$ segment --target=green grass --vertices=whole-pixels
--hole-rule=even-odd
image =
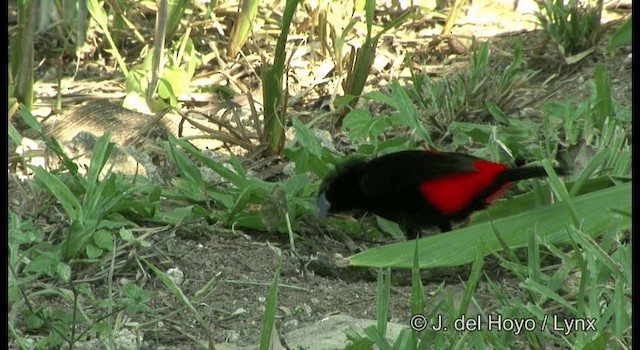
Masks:
[[[544,0],[538,2],[539,10],[536,14],[539,23],[545,31],[558,46],[563,57],[564,58],[581,53],[591,48],[598,43],[603,33],[599,30],[603,6],[603,1],[599,0],[593,5],[586,2],[575,0],[563,1],[565,0]]]
[[[520,42],[514,44],[512,61],[497,75],[493,69],[490,44],[481,44],[470,57],[468,68],[437,81],[414,70],[410,78],[392,81],[388,89],[361,95],[361,102],[385,105],[393,112],[382,116],[352,102],[360,95],[380,34],[402,23],[403,16],[372,35],[373,2],[367,1],[367,46],[358,53],[361,66],[350,67],[352,76],[358,76],[339,107],[352,106],[339,127],[358,152],[346,156],[322,146],[310,126],[298,118],[273,119],[276,134],[290,122],[297,136],[281,154],[295,165],[294,175],[270,183],[250,174],[233,154],[225,164],[215,161],[183,139],[173,137],[159,142],[180,174],[167,185],[153,185],[143,178],[110,173],[108,160],[115,148],[108,134],[97,140],[86,174],[55,139],[44,137],[37,121],[25,107],[18,110],[19,121],[40,135],[61,165],[58,169],[31,168],[35,179],[16,186],[33,195],[38,207],[33,217],[9,210],[9,300],[8,326],[12,344],[28,349],[56,348],[96,339],[104,346],[112,346],[123,319],[144,315],[145,321],[136,327],[140,332],[185,312],[196,320],[198,333],[206,334],[206,344],[193,339],[194,346],[211,347],[216,330],[195,305],[215,301],[218,284],[215,276],[191,296],[149,256],[154,248],[145,227],[150,224],[189,228],[209,226],[253,229],[287,235],[293,251],[298,239],[297,232],[315,212],[315,198],[320,180],[349,156],[369,157],[405,149],[423,147],[466,152],[509,164],[521,157],[544,165],[550,173],[548,185],[539,180],[520,183],[515,195],[474,216],[470,227],[423,239],[380,246],[348,258],[352,265],[378,268],[376,324],[359,334],[347,329],[351,349],[496,348],[524,347],[529,348],[631,348],[630,145],[631,110],[611,98],[610,73],[601,65],[594,66],[594,80],[586,82],[591,95],[579,102],[548,101],[541,106],[541,118],[521,119],[512,115],[520,105],[513,92],[536,74],[527,69]],[[464,318],[523,320],[521,331],[447,331],[404,329],[396,339],[386,339],[392,268],[412,269],[412,294],[406,301],[413,314],[404,316],[408,325],[412,315],[433,325],[441,319],[454,327]],[[134,66],[123,57],[119,28],[129,28],[137,39],[143,36],[125,14],[131,4],[121,1],[124,13],[90,0],[88,10],[106,41],[131,95],[144,96],[155,89],[149,75],[158,68],[162,43],[156,44],[156,53]],[[165,71],[158,79],[158,108],[177,105],[177,96],[191,88],[188,84],[205,59],[197,50],[191,31],[176,31],[179,16],[193,14],[182,1],[169,11],[166,31],[181,34],[168,40]],[[548,1],[543,9],[545,29],[564,48],[567,53],[588,49],[594,42],[594,9],[566,8]],[[176,310],[153,309],[148,287],[134,283],[120,285],[112,278],[117,266],[126,261],[142,266],[181,306]],[[427,296],[420,277],[420,270],[471,264],[471,271],[458,300],[443,285]],[[275,340],[274,323],[277,313],[280,270],[278,266],[267,296],[260,341],[261,349]],[[325,223],[355,236],[370,226],[373,236],[399,235],[395,224],[377,218],[370,222],[333,219]],[[513,278],[509,283],[519,291],[513,294],[484,267],[486,255],[492,255]],[[20,67],[12,59],[12,72],[21,72],[17,95],[29,106],[32,67]],[[562,179],[553,174],[550,160],[559,158],[575,170],[571,177]],[[616,32],[608,48],[629,44],[630,20]],[[93,282],[77,282],[84,275],[101,275],[108,293],[97,294]],[[280,49],[274,86],[282,93],[285,53]],[[13,121],[8,125],[11,145],[20,145],[24,138]],[[594,325],[596,330],[566,329],[565,320],[575,320],[579,326]],[[479,298],[480,284],[488,287],[489,305]],[[160,200],[181,203],[177,208],[161,208]],[[205,180],[204,169],[219,176],[215,182]],[[473,118],[480,111],[487,111],[489,120]],[[566,22],[568,17],[586,19],[582,23]],[[26,9],[20,8],[22,24]],[[10,46],[21,48],[15,39]]]
[[[549,191],[536,184],[536,191],[506,200],[475,216],[475,226],[414,241],[381,246],[350,257],[351,264],[382,267],[378,284],[377,326],[366,329],[362,335],[351,331],[347,333],[353,344],[346,348],[367,348],[375,344],[382,348],[415,349],[438,347],[500,347],[519,339],[532,348],[542,348],[546,345],[585,347],[601,344],[630,344],[630,315],[628,310],[630,291],[630,246],[624,237],[630,228],[629,168],[630,154],[625,126],[629,123],[629,112],[610,98],[606,72],[597,67],[593,99],[576,108],[560,102],[548,103],[542,136],[553,134],[571,145],[585,139],[601,151],[581,171],[573,174],[575,181],[565,182],[552,174],[549,184],[559,202],[548,206]],[[49,330],[49,335],[37,346],[46,347],[87,339],[90,329],[107,329],[113,314],[119,311],[131,313],[149,313],[147,292],[133,285],[118,299],[111,299],[102,313],[85,314],[87,306],[77,298],[86,287],[56,288],[51,284],[41,292],[34,289],[44,275],[69,284],[80,264],[95,263],[115,253],[113,247],[126,242],[141,248],[149,247],[145,240],[137,238],[131,230],[139,219],[154,217],[165,222],[205,219],[239,227],[267,228],[289,234],[293,246],[295,239],[296,218],[314,212],[313,198],[317,184],[307,173],[327,174],[326,163],[339,162],[340,156],[323,148],[305,124],[295,121],[299,139],[286,152],[297,165],[298,174],[277,184],[265,182],[247,175],[236,157],[231,157],[231,169],[209,159],[188,143],[172,137],[164,146],[183,175],[169,188],[150,187],[143,182],[133,183],[120,175],[103,171],[113,146],[108,135],[98,140],[86,179],[79,174],[77,165],[64,153],[53,139],[48,140],[64,165],[64,172],[52,173],[33,167],[38,180],[35,184],[55,197],[69,223],[66,240],[43,244],[43,229],[10,212],[10,301],[13,310],[9,315],[10,334],[19,345],[26,341],[16,327],[17,318],[25,317],[31,329]],[[431,324],[443,319],[461,327],[463,316],[489,321],[489,317],[527,321],[523,332],[441,332],[431,329],[401,332],[397,339],[390,341],[385,338],[391,267],[412,268],[411,311]],[[411,138],[395,144],[381,138],[381,131],[400,126],[411,126],[417,116],[403,105],[402,86],[395,84],[391,91],[397,98],[390,99],[380,94],[369,95],[393,104],[406,119],[400,123],[382,120],[384,127],[373,125],[373,117],[352,115],[345,119],[346,130],[354,142],[365,137],[372,145],[371,154],[410,146]],[[420,269],[460,265],[472,262],[472,271],[460,301],[445,295],[435,307],[428,300],[438,300],[438,295],[425,297],[419,276]],[[508,295],[483,270],[482,263],[486,254],[496,255],[505,269],[518,279],[524,295]],[[193,302],[166,274],[144,259],[146,264],[195,317],[204,331],[209,327],[193,306]],[[278,282],[277,273],[269,297],[263,332],[263,346],[270,340]],[[194,203],[188,211],[158,212],[156,203],[161,194],[166,197]],[[498,305],[482,306],[474,296],[480,280],[488,284]],[[216,186],[205,182],[194,160],[216,172],[231,186]],[[74,304],[70,310],[56,309],[53,305],[35,306],[43,296]],[[268,222],[268,211],[249,210],[250,204],[268,204],[275,217],[287,216],[291,220]],[[595,331],[567,329],[564,320],[576,319],[582,327],[594,321]],[[38,123],[24,109],[21,114],[27,124],[39,131]],[[552,266],[544,266],[542,255],[548,256],[561,262]],[[16,129],[11,133],[13,142],[20,142],[20,136]],[[86,330],[69,333],[70,323]],[[526,259],[519,258],[515,251],[523,249]],[[467,316],[470,305],[480,310]],[[511,127],[514,123],[503,123],[498,129]],[[594,127],[602,131],[591,137]],[[601,300],[616,301],[604,305]],[[612,203],[604,209],[601,203]]]

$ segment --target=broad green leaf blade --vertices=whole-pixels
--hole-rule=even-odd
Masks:
[[[536,196],[540,196],[542,204],[551,204],[551,194],[548,185],[543,185],[539,190],[528,192],[514,197],[507,200],[501,200],[491,206],[486,210],[477,212],[471,215],[470,222],[474,225],[486,222],[521,213],[538,208],[541,205],[536,202]],[[570,196],[573,197],[608,188],[616,185],[616,181],[611,176],[603,176],[586,180],[581,180],[582,176],[581,174],[575,182],[567,182],[565,184],[570,192]],[[627,182],[632,180],[626,178],[618,180],[622,182]]]
[[[609,44],[607,46],[608,49],[611,50],[616,47],[622,45],[630,45],[632,41],[631,15],[625,23],[617,29],[611,37]]]
[[[412,315],[416,315],[423,314],[426,301],[420,273],[419,262],[419,249],[418,240],[413,240],[415,241],[414,248],[414,256],[412,270],[412,281],[411,290],[410,307]]]
[[[378,270],[376,310],[377,330],[383,340],[386,336],[387,330],[387,323],[389,311],[389,301],[391,282],[391,269]]]
[[[228,220],[233,220],[250,202],[252,194],[254,190],[253,186],[249,185],[243,189],[241,193],[238,197],[236,201],[234,206],[229,213]]]
[[[425,128],[423,123],[419,119],[417,115],[417,111],[412,101],[407,93],[406,89],[401,87],[397,80],[393,80],[391,87],[393,97],[399,102],[398,104],[399,108],[398,111],[400,115],[404,119],[406,124],[410,126],[422,140],[426,141],[430,145],[433,143],[428,132]]]
[[[484,256],[483,251],[487,251],[481,246],[479,245],[475,247],[476,251],[474,262],[472,266],[471,272],[468,283],[466,284],[461,301],[459,307],[459,315],[466,315],[469,310],[469,306],[471,303],[472,299],[475,294],[476,288],[482,276],[482,272],[484,264]]]
[[[297,118],[292,118],[293,122],[293,126],[296,132],[296,139],[300,145],[310,150],[309,151],[313,154],[321,158],[322,152],[322,147],[318,139],[310,128]]]
[[[87,8],[89,12],[95,21],[102,27],[108,27],[108,17],[105,10],[99,4],[98,0],[88,0],[87,3]]]
[[[486,255],[502,249],[490,222],[420,239],[420,268],[456,266],[472,262],[476,256],[477,246],[484,245]],[[503,240],[512,248],[523,247],[528,244],[528,230],[535,229],[541,242],[555,244],[567,244],[571,241],[566,231],[566,226],[572,223],[572,219],[564,203],[557,203],[493,221],[493,225],[502,233]],[[631,182],[594,192],[573,198],[573,204],[581,220],[581,230],[590,236],[596,236],[608,228],[613,220],[619,220],[619,229],[625,229],[631,227],[631,220],[627,217],[620,217],[614,214],[612,210],[631,210]],[[408,241],[377,247],[349,257],[349,264],[353,266],[411,268],[413,264],[412,254],[414,242]]]
[[[18,114],[25,123],[28,126],[35,131],[39,133],[43,133],[40,125],[37,120],[25,106],[21,106],[18,111]]]
[[[206,166],[210,168],[232,184],[239,188],[243,188],[253,183],[248,179],[227,168],[221,164],[211,159],[205,155],[188,142],[170,136],[169,141],[173,144],[178,145],[188,152],[199,161],[200,161]],[[260,182],[261,188],[266,188],[267,182]],[[258,184],[257,180],[256,182],[253,182],[254,185]]]
[[[485,105],[490,113],[494,118],[497,121],[506,125],[511,125],[511,123],[507,115],[494,103],[486,99],[485,104]]]
[[[80,203],[76,197],[71,191],[62,181],[59,177],[53,175],[43,168],[29,165],[28,166],[51,192],[62,206],[71,222],[75,221],[82,217],[81,212],[82,214]]]
[[[193,185],[203,188],[206,186],[201,173],[197,166],[188,158],[186,154],[182,152],[175,146],[177,139],[170,138],[168,145],[168,150],[172,158],[178,169],[186,181]],[[186,150],[191,151],[191,148]],[[195,155],[193,151],[191,153]]]
[[[109,131],[99,138],[98,138],[92,151],[92,157],[88,172],[86,196],[82,207],[86,210],[95,210],[97,203],[100,199],[100,191],[96,190],[99,185],[99,177],[109,158],[115,144],[111,142],[111,132]]]
[[[22,141],[22,136],[14,126],[11,122],[8,125],[8,133],[10,140],[14,142],[15,145],[21,145]]]

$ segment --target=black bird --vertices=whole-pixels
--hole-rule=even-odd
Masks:
[[[415,239],[423,227],[436,226],[442,232],[451,231],[451,221],[461,221],[468,217],[472,212],[483,209],[504,192],[513,182],[530,178],[547,176],[545,168],[535,166],[514,168],[461,153],[449,153],[421,150],[408,150],[384,155],[369,161],[359,160],[350,162],[339,168],[322,182],[317,202],[320,217],[324,217],[328,213],[336,213],[357,210],[362,210],[375,214],[399,224],[409,239]],[[562,175],[568,172],[562,168],[554,168],[557,173]]]

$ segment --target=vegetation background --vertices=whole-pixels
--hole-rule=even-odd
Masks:
[[[331,1],[217,2],[107,0],[9,1],[10,76],[9,83],[9,348],[32,349],[292,348],[405,349],[452,348],[631,349],[631,4],[622,2],[542,1],[404,2],[363,0],[346,3]],[[523,182],[493,208],[473,216],[469,225],[445,234],[428,234],[421,240],[405,242],[396,224],[371,216],[337,217],[321,223],[315,217],[315,197],[320,181],[334,166],[353,156],[370,157],[411,147],[465,152],[506,164],[539,163],[550,169],[553,163],[569,164],[573,176]],[[517,333],[514,329],[440,332],[407,328],[414,314],[430,323],[499,315],[507,320],[528,320],[535,326]],[[339,342],[325,345],[322,338],[335,338]],[[328,321],[341,338],[326,330]],[[375,320],[364,327],[358,319]]]

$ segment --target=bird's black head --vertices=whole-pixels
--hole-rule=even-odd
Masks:
[[[320,187],[317,203],[319,217],[324,218],[327,214],[347,211],[361,207],[359,201],[363,197],[359,193],[363,167],[365,162],[359,159],[350,161],[342,165],[337,167],[335,171],[326,177]]]

